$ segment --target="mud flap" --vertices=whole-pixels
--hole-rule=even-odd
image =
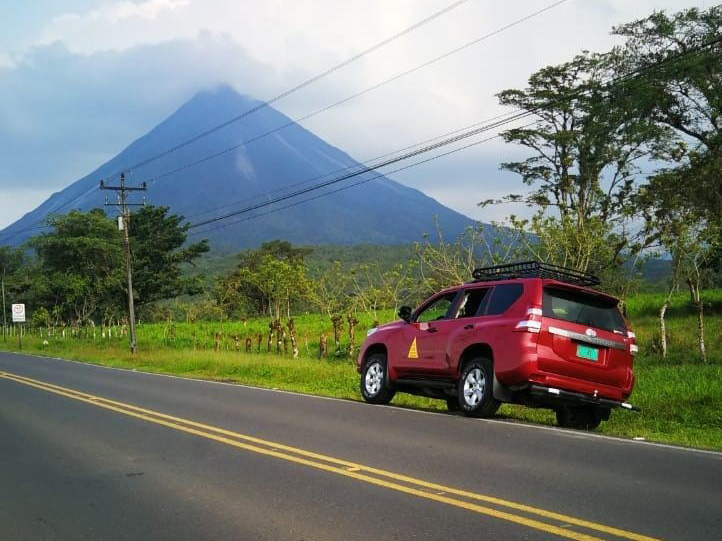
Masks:
[[[512,399],[511,392],[509,389],[498,381],[496,374],[494,374],[493,383],[493,397],[497,400],[504,402],[511,402]]]

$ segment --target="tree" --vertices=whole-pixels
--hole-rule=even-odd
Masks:
[[[252,264],[253,259],[259,255],[263,256],[266,255],[276,259],[304,263],[306,259],[314,250],[309,247],[295,246],[291,243],[287,241],[277,239],[268,242],[264,242],[258,250],[250,250],[241,255],[242,263]]]
[[[536,258],[585,271],[619,271],[625,261],[642,248],[627,231],[634,212],[629,200],[636,188],[634,180],[638,171],[637,162],[651,153],[649,141],[663,139],[664,131],[644,117],[626,107],[626,96],[606,83],[616,75],[611,56],[585,53],[566,63],[541,69],[530,77],[527,88],[506,90],[498,94],[500,103],[533,113],[536,118],[534,125],[509,130],[501,134],[506,142],[521,145],[533,154],[523,161],[503,163],[501,168],[519,174],[525,184],[533,188],[527,196],[511,194],[500,201],[483,201],[482,205],[503,202],[523,202],[538,209],[530,220],[521,220],[514,216],[510,217],[512,227],[519,232],[528,249]]]
[[[226,318],[244,316],[249,307],[248,301],[241,291],[241,286],[239,274],[236,271],[227,276],[216,277],[210,291],[211,298],[222,314]]]
[[[658,173],[650,183],[643,187],[635,200],[643,211],[644,221],[644,233],[661,247],[671,257],[672,267],[672,277],[667,295],[660,310],[661,353],[666,357],[666,339],[664,318],[672,293],[678,289],[680,281],[684,281],[689,288],[691,303],[697,313],[698,323],[697,328],[698,346],[701,360],[706,361],[704,337],[704,306],[700,291],[715,267],[718,255],[722,223],[700,219],[700,210],[687,196],[673,187],[675,183],[676,171],[668,170],[663,173]]]
[[[318,276],[311,280],[308,295],[309,300],[322,312],[330,318],[340,314],[350,308],[351,302],[351,271],[344,268],[340,262],[336,261]]]
[[[453,241],[447,241],[438,227],[434,239],[427,235],[423,243],[417,243],[415,247],[421,281],[419,295],[424,297],[431,292],[468,281],[472,276],[474,269],[483,266],[500,264],[523,258],[528,255],[523,242],[524,232],[501,227],[496,224],[489,225],[480,223],[473,227],[469,227]]]
[[[701,290],[705,273],[710,268],[710,257],[713,252],[709,249],[710,243],[706,242],[703,235],[711,230],[696,231],[691,227],[691,242],[686,242],[688,249],[683,254],[682,263],[690,295],[691,304],[696,309],[697,317],[697,338],[699,357],[702,362],[707,362],[705,340],[704,313],[704,302],[701,297]]]
[[[184,295],[193,295],[201,292],[201,279],[197,277],[191,278],[183,276],[182,265],[192,265],[200,256],[209,251],[207,239],[185,246],[189,224],[182,224],[184,217],[168,213],[169,207],[146,206],[131,215],[129,232],[131,247],[135,303],[138,308],[156,301]]]
[[[123,255],[120,236],[114,222],[110,221],[102,210],[96,209],[89,212],[72,211],[66,215],[52,218],[49,223],[53,231],[31,238],[28,243],[38,254],[40,272],[34,285],[35,295],[43,300],[50,312],[55,307],[61,318],[66,321],[74,320],[81,324],[86,323],[97,314],[101,307],[122,303],[119,295],[123,282]]]
[[[5,337],[7,330],[7,315],[6,292],[6,282],[8,278],[21,268],[24,259],[22,251],[18,249],[14,249],[6,246],[0,246],[0,290],[2,298],[2,306],[3,316],[2,320],[3,326],[3,336]]]
[[[719,272],[722,261],[722,105],[722,43],[719,39],[722,22],[722,6],[714,6],[705,11],[692,8],[670,15],[658,11],[646,18],[614,28],[614,33],[626,38],[626,43],[613,51],[620,65],[628,69],[638,70],[657,63],[659,68],[648,72],[644,78],[626,83],[629,108],[668,129],[668,137],[656,145],[656,154],[667,163],[649,177],[635,203],[642,209],[645,224],[644,233],[669,253],[672,259],[674,275],[670,291],[660,310],[660,328],[662,335],[662,355],[666,354],[664,316],[671,292],[678,286],[677,279],[686,281],[698,318],[698,345],[701,359],[705,360],[704,327],[704,306],[699,292],[706,275],[715,270]]]
[[[418,288],[417,272],[418,262],[414,261],[403,263],[398,263],[390,269],[382,269],[378,262],[360,265],[351,272],[351,280],[353,284],[355,296],[355,304],[372,317],[374,321],[378,321],[378,310],[385,308],[393,308],[396,312],[402,298],[408,298],[414,296]]]
[[[309,248],[297,247],[286,241],[275,240],[261,244],[261,248],[243,251],[239,255],[239,264],[237,268],[215,284],[213,290],[213,297],[219,305],[223,305],[227,312],[235,310],[237,306],[244,304],[252,311],[258,314],[268,313],[272,311],[279,312],[270,303],[280,296],[290,302],[301,298],[300,292],[306,292],[308,284],[306,278],[305,259],[313,250]],[[268,273],[272,267],[282,274],[275,280],[277,284],[273,285],[274,279]],[[279,288],[281,283],[286,283],[289,295],[285,297]],[[299,284],[292,284],[293,279],[297,279]],[[286,311],[290,311],[289,305]]]
[[[667,164],[648,179],[646,190],[659,194],[664,207],[669,208],[673,204],[695,214],[698,221],[707,225],[719,235],[719,225],[722,221],[722,175],[719,170],[722,159],[722,72],[720,30],[722,26],[722,6],[717,5],[705,10],[691,8],[669,15],[664,12],[656,12],[646,18],[616,27],[613,32],[626,38],[626,43],[613,51],[621,65],[626,69],[642,69],[652,64],[659,63],[659,68],[649,71],[644,78],[627,83],[625,90],[629,97],[629,103],[638,114],[647,116],[658,124],[669,128],[674,136],[658,145],[657,153]],[[718,236],[710,240],[714,258],[710,261],[719,271],[722,241]]]
[[[306,268],[299,260],[291,259],[277,259],[269,254],[264,254],[254,267],[240,267],[237,272],[239,288],[247,290],[255,288],[260,295],[264,306],[272,320],[279,320],[284,312],[290,318],[291,304],[304,296],[307,290]]]
[[[649,117],[655,122],[672,128],[680,137],[667,147],[665,157],[680,163],[701,159],[706,167],[697,167],[712,176],[704,175],[703,183],[689,187],[706,200],[708,208],[719,211],[720,205],[719,176],[708,161],[718,154],[722,145],[722,74],[720,30],[722,26],[722,6],[717,5],[703,11],[693,7],[668,16],[665,12],[655,12],[649,17],[616,27],[612,33],[626,38],[626,42],[613,51],[622,69],[639,70],[657,64],[657,68],[645,72],[644,77],[626,83],[625,89],[636,112]],[[707,181],[712,182],[713,193],[709,193],[703,187]]]

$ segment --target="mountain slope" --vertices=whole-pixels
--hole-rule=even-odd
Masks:
[[[333,172],[358,164],[352,157],[296,124],[222,155],[155,181],[150,179],[288,123],[290,119],[270,106],[137,170],[130,177],[130,185],[149,179],[147,202],[156,205],[167,205],[193,222],[208,219],[267,199],[288,191],[288,185],[315,179],[304,186],[334,177]],[[454,236],[473,223],[471,219],[448,208],[420,192],[381,176],[361,185],[283,210],[279,208],[295,201],[291,200],[256,212],[276,211],[226,227],[215,229],[195,238],[209,238],[213,250],[225,252],[256,246],[266,240],[281,238],[304,244],[401,244],[415,241],[435,228],[435,219],[448,236]],[[17,245],[40,231],[17,232],[32,227],[50,213],[76,208],[86,210],[102,205],[108,193],[97,189],[99,180],[163,151],[261,103],[237,93],[226,85],[213,90],[199,93],[159,125],[95,171],[58,193],[0,233],[1,240],[9,233],[19,232],[7,242]],[[304,196],[309,197],[376,175],[368,173]],[[227,221],[233,221],[255,215],[251,212]]]

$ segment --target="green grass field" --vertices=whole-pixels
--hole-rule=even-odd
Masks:
[[[319,315],[310,314],[295,317],[299,333],[300,359],[266,352],[267,319],[252,319],[244,322],[215,322],[160,324],[140,324],[139,329],[139,353],[133,358],[127,351],[127,338],[118,336],[118,329],[113,329],[113,338],[102,338],[98,328],[94,336],[71,337],[68,329],[64,339],[58,332],[51,336],[32,334],[24,338],[24,351],[125,368],[200,378],[228,381],[326,396],[359,400],[358,376],[350,358],[342,354],[335,358],[318,360],[318,339],[323,332],[329,335],[329,350],[333,352],[331,324]],[[637,385],[630,401],[644,409],[640,414],[617,410],[597,431],[605,434],[712,449],[722,449],[722,290],[704,292],[708,306],[706,323],[708,363],[704,365],[698,360],[695,349],[696,318],[689,309],[685,295],[675,297],[669,311],[668,323],[670,356],[664,363],[651,351],[657,327],[656,315],[662,297],[656,294],[637,295],[628,304],[629,319],[638,336],[641,350],[636,362]],[[499,418],[544,424],[554,424],[553,412],[505,404],[497,414]],[[399,394],[393,401],[400,406],[445,411],[445,402]],[[359,315],[356,343],[361,343],[373,319],[372,315]],[[245,353],[243,340],[247,336],[254,337],[253,353]],[[0,347],[17,351],[17,338],[10,337]],[[375,315],[381,322],[393,319],[393,312],[385,311]],[[259,332],[263,334],[261,353],[257,353],[255,337]],[[340,351],[346,351],[348,339],[346,325]],[[241,352],[235,351],[234,334],[241,337]],[[215,334],[222,331],[219,351],[215,351]]]

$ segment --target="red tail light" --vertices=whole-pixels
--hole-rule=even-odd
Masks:
[[[638,353],[639,349],[637,344],[636,343],[636,335],[633,331],[629,330],[628,329],[627,335],[631,340],[629,347],[630,354],[634,356]]]
[[[526,311],[526,317],[517,323],[514,330],[517,331],[535,333],[539,333],[541,329],[542,308],[538,306],[529,306]]]

